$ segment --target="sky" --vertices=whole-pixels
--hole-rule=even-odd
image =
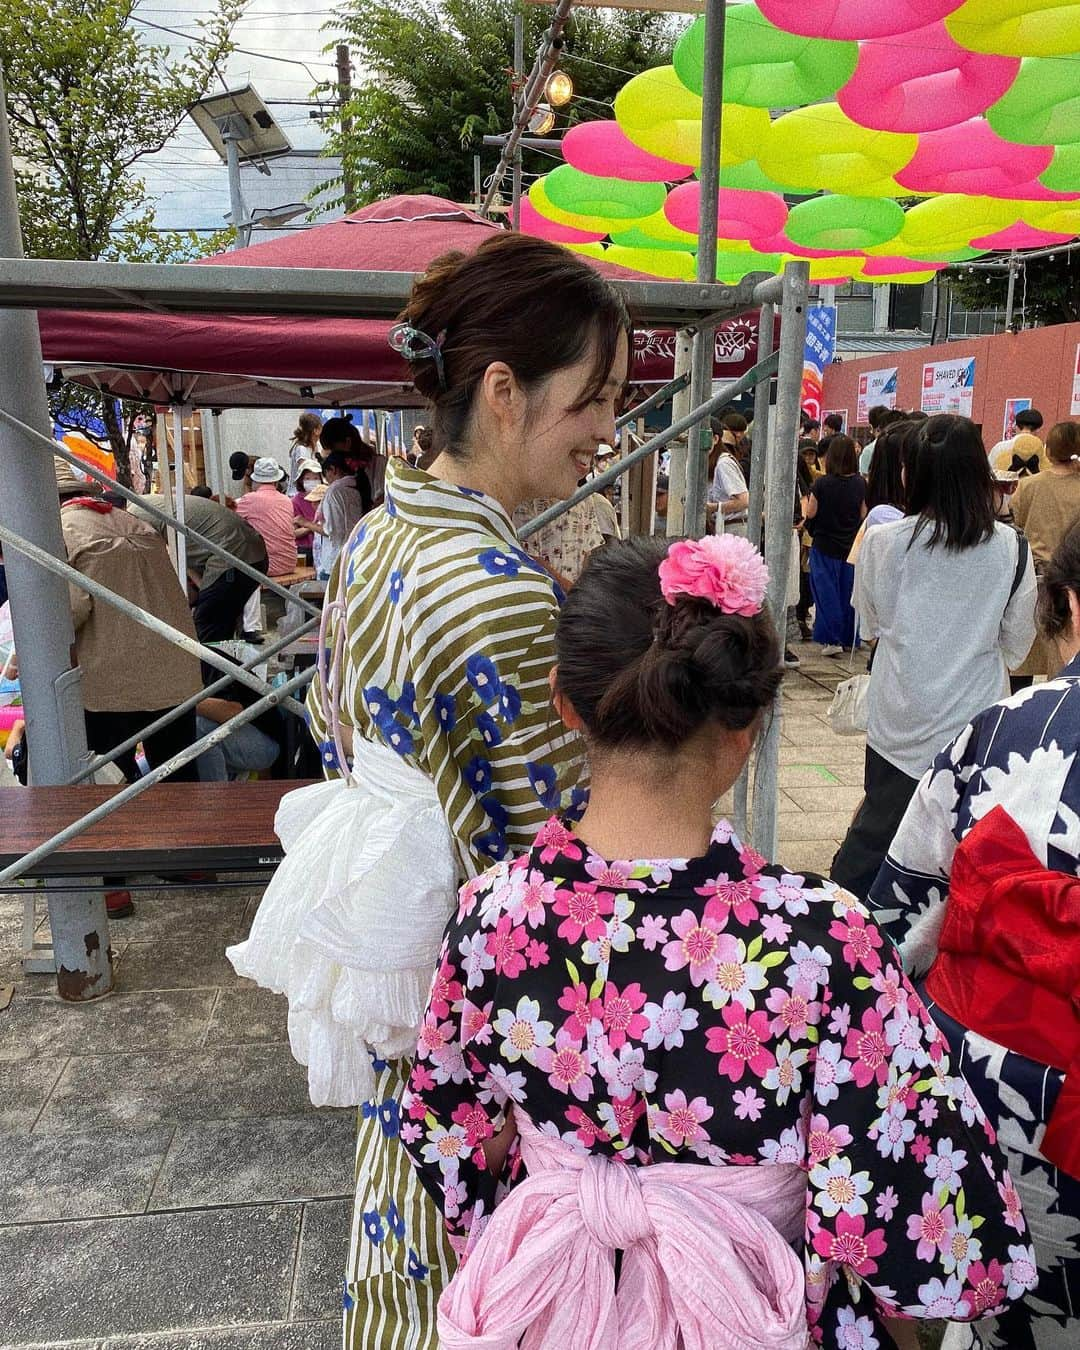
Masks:
[[[321,27],[332,15],[332,0],[288,0],[251,0],[234,31],[234,40],[240,49],[228,59],[223,72],[230,88],[253,83],[296,150],[319,148],[324,140],[319,122],[309,118],[309,107],[289,105],[308,100],[317,81],[335,78],[334,56],[321,50],[333,34],[321,32]],[[230,205],[226,169],[191,120],[185,120],[174,140],[157,155],[142,161],[141,171],[157,204],[156,219],[161,228],[222,227]],[[185,37],[148,27],[149,23],[197,35],[197,21],[213,12],[208,0],[182,0],[176,5],[163,0],[148,0],[135,11],[138,18],[147,22],[135,24],[155,45],[168,45],[181,51],[189,45]],[[295,199],[295,192],[283,190],[283,201]]]

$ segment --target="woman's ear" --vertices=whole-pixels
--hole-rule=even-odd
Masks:
[[[1069,590],[1068,599],[1071,621],[1072,638],[1074,642],[1080,641],[1080,592]]]
[[[487,367],[481,379],[480,392],[490,413],[503,426],[513,426],[521,419],[525,410],[525,397],[517,378],[511,368],[505,362],[495,361]]]
[[[584,724],[581,718],[567,697],[560,689],[558,685],[558,665],[549,672],[549,685],[552,697],[552,703],[563,724],[568,730],[580,733],[584,731]]]

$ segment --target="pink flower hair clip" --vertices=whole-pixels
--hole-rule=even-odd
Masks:
[[[763,607],[769,578],[768,570],[760,554],[747,539],[732,533],[695,540],[680,540],[672,544],[658,571],[663,597],[672,606],[681,596],[703,598],[723,613],[750,617],[760,613]]]

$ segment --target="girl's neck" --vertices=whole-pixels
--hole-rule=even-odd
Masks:
[[[1051,475],[1059,477],[1068,477],[1080,475],[1080,463],[1075,462],[1065,463],[1050,461],[1045,471],[1049,472]]]
[[[610,756],[592,764],[589,804],[576,832],[599,856],[609,860],[641,858],[689,858],[702,856],[709,849],[714,828],[713,807],[739,771],[717,781],[716,761],[707,766],[695,759],[671,772],[657,773],[657,765],[640,756]]]

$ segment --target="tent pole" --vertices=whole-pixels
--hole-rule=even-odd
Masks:
[[[707,0],[705,16],[704,56],[697,267],[696,276],[699,283],[715,283],[719,195],[725,23],[725,0]],[[684,531],[695,539],[705,534],[707,519],[708,461],[712,442],[711,427],[707,419],[691,429],[688,437]],[[691,402],[696,409],[705,403],[712,388],[715,346],[715,323],[706,322],[698,326],[693,348]],[[722,530],[722,514],[717,512],[717,529]]]
[[[88,758],[80,672],[73,664],[74,635],[67,582],[10,549],[5,559],[26,721],[31,780],[36,787],[64,784]],[[46,888],[59,997],[71,1001],[86,1001],[109,993],[114,985],[104,892],[65,892],[61,881]],[[16,526],[53,560],[66,560],[53,462],[38,450],[31,436],[6,424],[0,426],[0,454],[5,470],[5,489],[0,495],[0,525],[10,529]],[[42,375],[42,356],[36,316],[30,311],[0,310],[0,403],[47,436],[51,423]],[[22,257],[22,241],[2,78],[0,74],[0,254],[13,259]]]
[[[174,490],[175,519],[182,525],[186,524],[186,479],[184,465],[184,405],[173,403],[172,411],[175,475],[173,480]],[[176,560],[176,569],[182,587],[187,595],[187,539],[181,531],[176,531],[175,536]]]

